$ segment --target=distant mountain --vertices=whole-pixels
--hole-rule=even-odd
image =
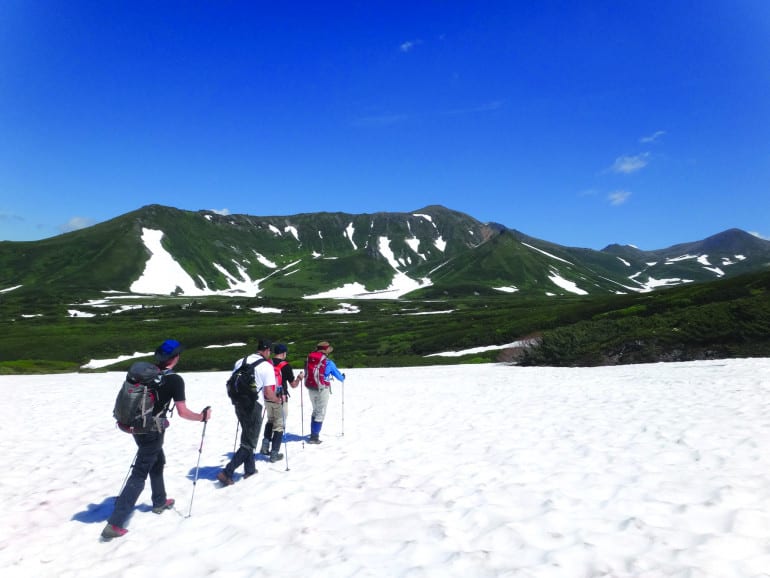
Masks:
[[[312,213],[283,216],[222,215],[209,211],[190,212],[159,205],[151,205],[85,229],[35,242],[0,242],[0,291],[48,295],[96,296],[109,292],[126,294],[255,296],[294,298],[333,297],[360,298],[427,298],[508,293],[526,296],[579,295],[644,292],[663,287],[727,277],[770,268],[770,243],[735,228],[708,238],[654,251],[643,251],[630,246],[611,245],[600,251],[563,246],[537,239],[495,223],[482,223],[468,215],[435,205],[406,213],[387,212],[370,214]]]

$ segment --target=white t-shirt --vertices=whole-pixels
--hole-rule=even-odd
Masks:
[[[255,366],[255,380],[256,386],[259,391],[258,400],[261,404],[265,404],[263,388],[276,385],[275,369],[272,363],[269,359]],[[246,358],[246,363],[250,364],[255,362],[262,358],[261,354],[253,353]],[[239,358],[235,363],[233,371],[237,370],[241,365],[243,358]]]

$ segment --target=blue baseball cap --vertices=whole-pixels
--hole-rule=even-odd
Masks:
[[[172,339],[168,339],[161,344],[156,350],[154,355],[157,362],[165,362],[180,354],[185,349],[179,341]]]
[[[279,343],[274,346],[274,354],[276,354],[287,353],[288,351],[287,345],[282,343]]]

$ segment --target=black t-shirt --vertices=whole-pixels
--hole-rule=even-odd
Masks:
[[[288,397],[289,397],[289,384],[294,381],[295,378],[293,370],[289,363],[277,358],[271,360],[276,367],[281,363],[286,362],[281,368],[282,393]]]
[[[158,399],[155,404],[153,412],[156,416],[159,412],[165,414],[172,399],[177,402],[186,400],[185,393],[185,384],[183,379],[180,375],[173,373],[169,373],[164,375],[161,386],[158,391]]]

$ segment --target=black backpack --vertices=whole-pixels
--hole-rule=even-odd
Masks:
[[[123,431],[129,433],[146,433],[154,431],[163,431],[164,427],[163,420],[158,416],[153,414],[154,405],[158,398],[158,388],[162,385],[163,374],[157,366],[148,362],[135,362],[130,367],[116,398],[113,414],[119,428]]]
[[[247,357],[244,357],[239,367],[231,374],[226,383],[227,394],[233,405],[245,401],[253,401],[260,391],[255,388],[255,378],[254,371],[255,367],[267,359],[261,358],[251,364],[247,364]]]

